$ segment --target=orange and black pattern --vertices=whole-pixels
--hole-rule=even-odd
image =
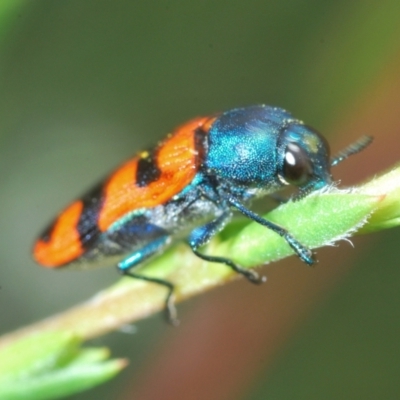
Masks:
[[[139,209],[149,209],[166,203],[190,184],[201,166],[204,157],[207,133],[215,118],[203,117],[192,120],[179,127],[154,149],[142,152],[132,159],[125,163],[110,175],[107,179],[84,196],[67,207],[46,230],[35,243],[33,252],[35,260],[39,263],[50,268],[58,268],[74,261],[84,254],[93,244],[101,233],[105,232],[116,222],[127,214]]]

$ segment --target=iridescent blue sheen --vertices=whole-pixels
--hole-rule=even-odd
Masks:
[[[316,189],[331,183],[329,159],[329,146],[323,137],[314,130],[306,126],[283,109],[262,105],[235,109],[223,113],[215,122],[209,132],[209,146],[205,164],[206,168],[214,174],[225,180],[234,181],[243,186],[263,188],[270,192],[277,190],[285,184],[283,169],[287,145],[292,142],[301,147],[309,158],[312,169],[312,179],[307,182],[307,191],[311,188]]]

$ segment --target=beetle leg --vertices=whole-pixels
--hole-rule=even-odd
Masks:
[[[216,219],[200,227],[194,229],[189,236],[188,241],[191,248],[195,255],[204,260],[210,262],[222,263],[228,266],[238,273],[242,275],[252,282],[258,284],[264,282],[266,278],[258,276],[258,273],[252,270],[246,269],[238,265],[228,258],[203,254],[197,250],[198,248],[208,243],[213,236],[223,229],[226,223],[231,217],[231,212],[228,208],[223,214]]]
[[[167,317],[170,323],[175,326],[179,324],[177,317],[177,313],[173,298],[174,290],[174,285],[169,281],[153,277],[144,276],[131,271],[133,269],[151,257],[164,249],[169,243],[169,235],[164,235],[152,241],[126,258],[117,265],[118,271],[123,275],[161,285],[168,289],[168,293],[165,302],[165,308],[167,312]]]
[[[232,195],[227,198],[228,203],[242,213],[242,214],[256,222],[270,229],[275,232],[286,240],[286,241],[302,261],[309,265],[314,264],[316,260],[314,259],[312,251],[295,239],[287,230],[272,222],[265,219],[248,209],[235,198]]]

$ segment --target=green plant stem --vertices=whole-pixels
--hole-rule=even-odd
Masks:
[[[312,248],[320,247],[348,237],[353,234],[370,232],[400,225],[400,168],[399,166],[381,176],[350,190],[338,190],[334,188],[309,196],[297,202],[289,202],[275,209],[265,217],[285,227],[302,243]],[[6,335],[0,338],[0,347],[33,333],[53,330],[66,331],[83,338],[88,339],[104,334],[163,309],[166,292],[162,286],[123,277],[119,282],[99,293],[86,302],[59,314]],[[178,244],[143,268],[143,274],[168,280],[176,284],[175,299],[178,302],[238,277],[230,268],[220,264],[207,263],[194,256],[185,244]],[[283,239],[271,231],[253,222],[239,229],[228,229],[229,234],[216,239],[204,249],[208,253],[232,258],[248,269],[283,258],[294,253]]]

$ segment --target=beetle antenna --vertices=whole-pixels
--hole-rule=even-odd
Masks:
[[[340,152],[334,157],[331,160],[331,167],[335,166],[339,163],[346,159],[350,156],[358,153],[363,150],[372,143],[374,137],[370,136],[365,136],[367,135],[363,136],[355,142]]]

